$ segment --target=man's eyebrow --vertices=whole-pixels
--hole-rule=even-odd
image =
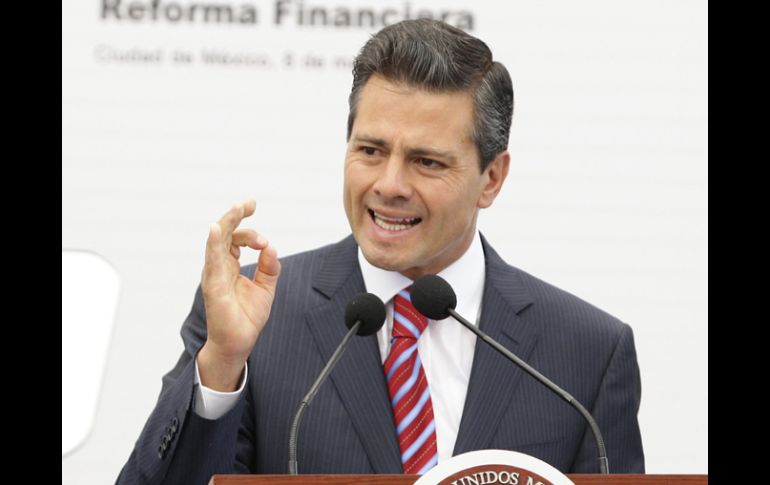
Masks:
[[[450,152],[428,147],[417,147],[408,149],[408,154],[411,156],[420,156],[441,158],[450,161],[455,161],[456,157]],[[379,147],[388,148],[388,144],[382,139],[373,136],[359,135],[353,138],[354,143],[367,143]]]
[[[437,158],[448,161],[452,162],[456,161],[456,157],[450,152],[440,150],[433,148],[428,148],[418,147],[409,150],[410,156],[415,156],[433,158]]]
[[[385,140],[376,137],[364,135],[358,135],[353,138],[353,141],[357,143],[366,143],[374,145],[380,147],[386,147],[388,146]]]

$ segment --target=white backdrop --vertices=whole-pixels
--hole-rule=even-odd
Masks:
[[[643,382],[641,423],[649,473],[707,472],[708,445],[707,202],[707,3],[702,1],[527,1],[502,2],[416,1],[354,2],[254,0],[231,5],[235,22],[193,0],[121,3],[116,0],[74,0],[62,3],[62,247],[92,251],[107,259],[121,276],[121,292],[92,434],[79,449],[62,460],[62,483],[105,484],[115,479],[157,398],[161,375],[172,367],[182,349],[178,333],[199,280],[208,225],[233,203],[253,195],[259,204],[250,225],[266,235],[283,256],[336,241],[349,233],[340,198],[351,59],[376,26],[310,25],[312,7],[323,7],[338,21],[347,8],[355,19],[359,9],[371,8],[393,20],[425,10],[435,15],[445,11],[485,41],[513,75],[516,104],[510,146],[512,165],[507,183],[494,206],[481,214],[480,227],[506,261],[582,297],[633,325]]]

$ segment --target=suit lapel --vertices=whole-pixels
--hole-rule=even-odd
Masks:
[[[515,390],[524,372],[481,340],[477,339],[471,374],[462,417],[453,455],[473,450],[488,448],[504,413],[509,406],[515,394]],[[535,347],[540,329],[520,316],[520,312],[534,302],[522,284],[515,269],[505,263],[482,236],[486,265],[486,277],[479,328],[525,361]]]
[[[330,375],[330,379],[337,390],[376,473],[402,473],[400,456],[388,392],[379,352],[376,335],[367,337],[354,337],[342,358]],[[347,304],[352,297],[364,291],[365,287],[357,260],[357,247],[352,236],[333,246],[312,286],[329,300],[306,314],[306,322],[324,360],[327,362],[347,331],[344,321],[344,312]]]

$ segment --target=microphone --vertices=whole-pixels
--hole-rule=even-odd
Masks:
[[[600,473],[609,474],[609,467],[603,438],[594,419],[581,403],[568,393],[507,349],[460,315],[455,310],[457,302],[456,296],[450,285],[442,278],[436,275],[424,275],[414,281],[411,292],[411,301],[415,308],[428,318],[435,320],[442,320],[451,316],[474,333],[481,339],[574,407],[586,420],[593,434],[596,443]]]
[[[377,332],[383,326],[386,316],[385,304],[376,295],[369,293],[361,293],[353,298],[347,305],[345,313],[345,323],[349,330],[308,392],[302,400],[294,416],[290,430],[289,441],[289,474],[298,475],[297,450],[299,425],[305,411],[327,377],[348,346],[350,340],[353,335],[368,336]]]

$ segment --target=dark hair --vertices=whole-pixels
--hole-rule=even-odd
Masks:
[[[513,92],[511,79],[507,70],[501,63],[493,61],[491,51],[483,41],[441,21],[425,19],[403,21],[384,28],[368,40],[354,60],[352,89],[349,98],[349,112],[346,137],[350,138],[361,90],[372,75],[377,74],[390,81],[403,82],[409,85],[432,92],[467,91],[474,97],[474,125],[472,129],[471,138],[478,148],[480,166],[482,173],[496,155],[507,149],[513,110]]]

